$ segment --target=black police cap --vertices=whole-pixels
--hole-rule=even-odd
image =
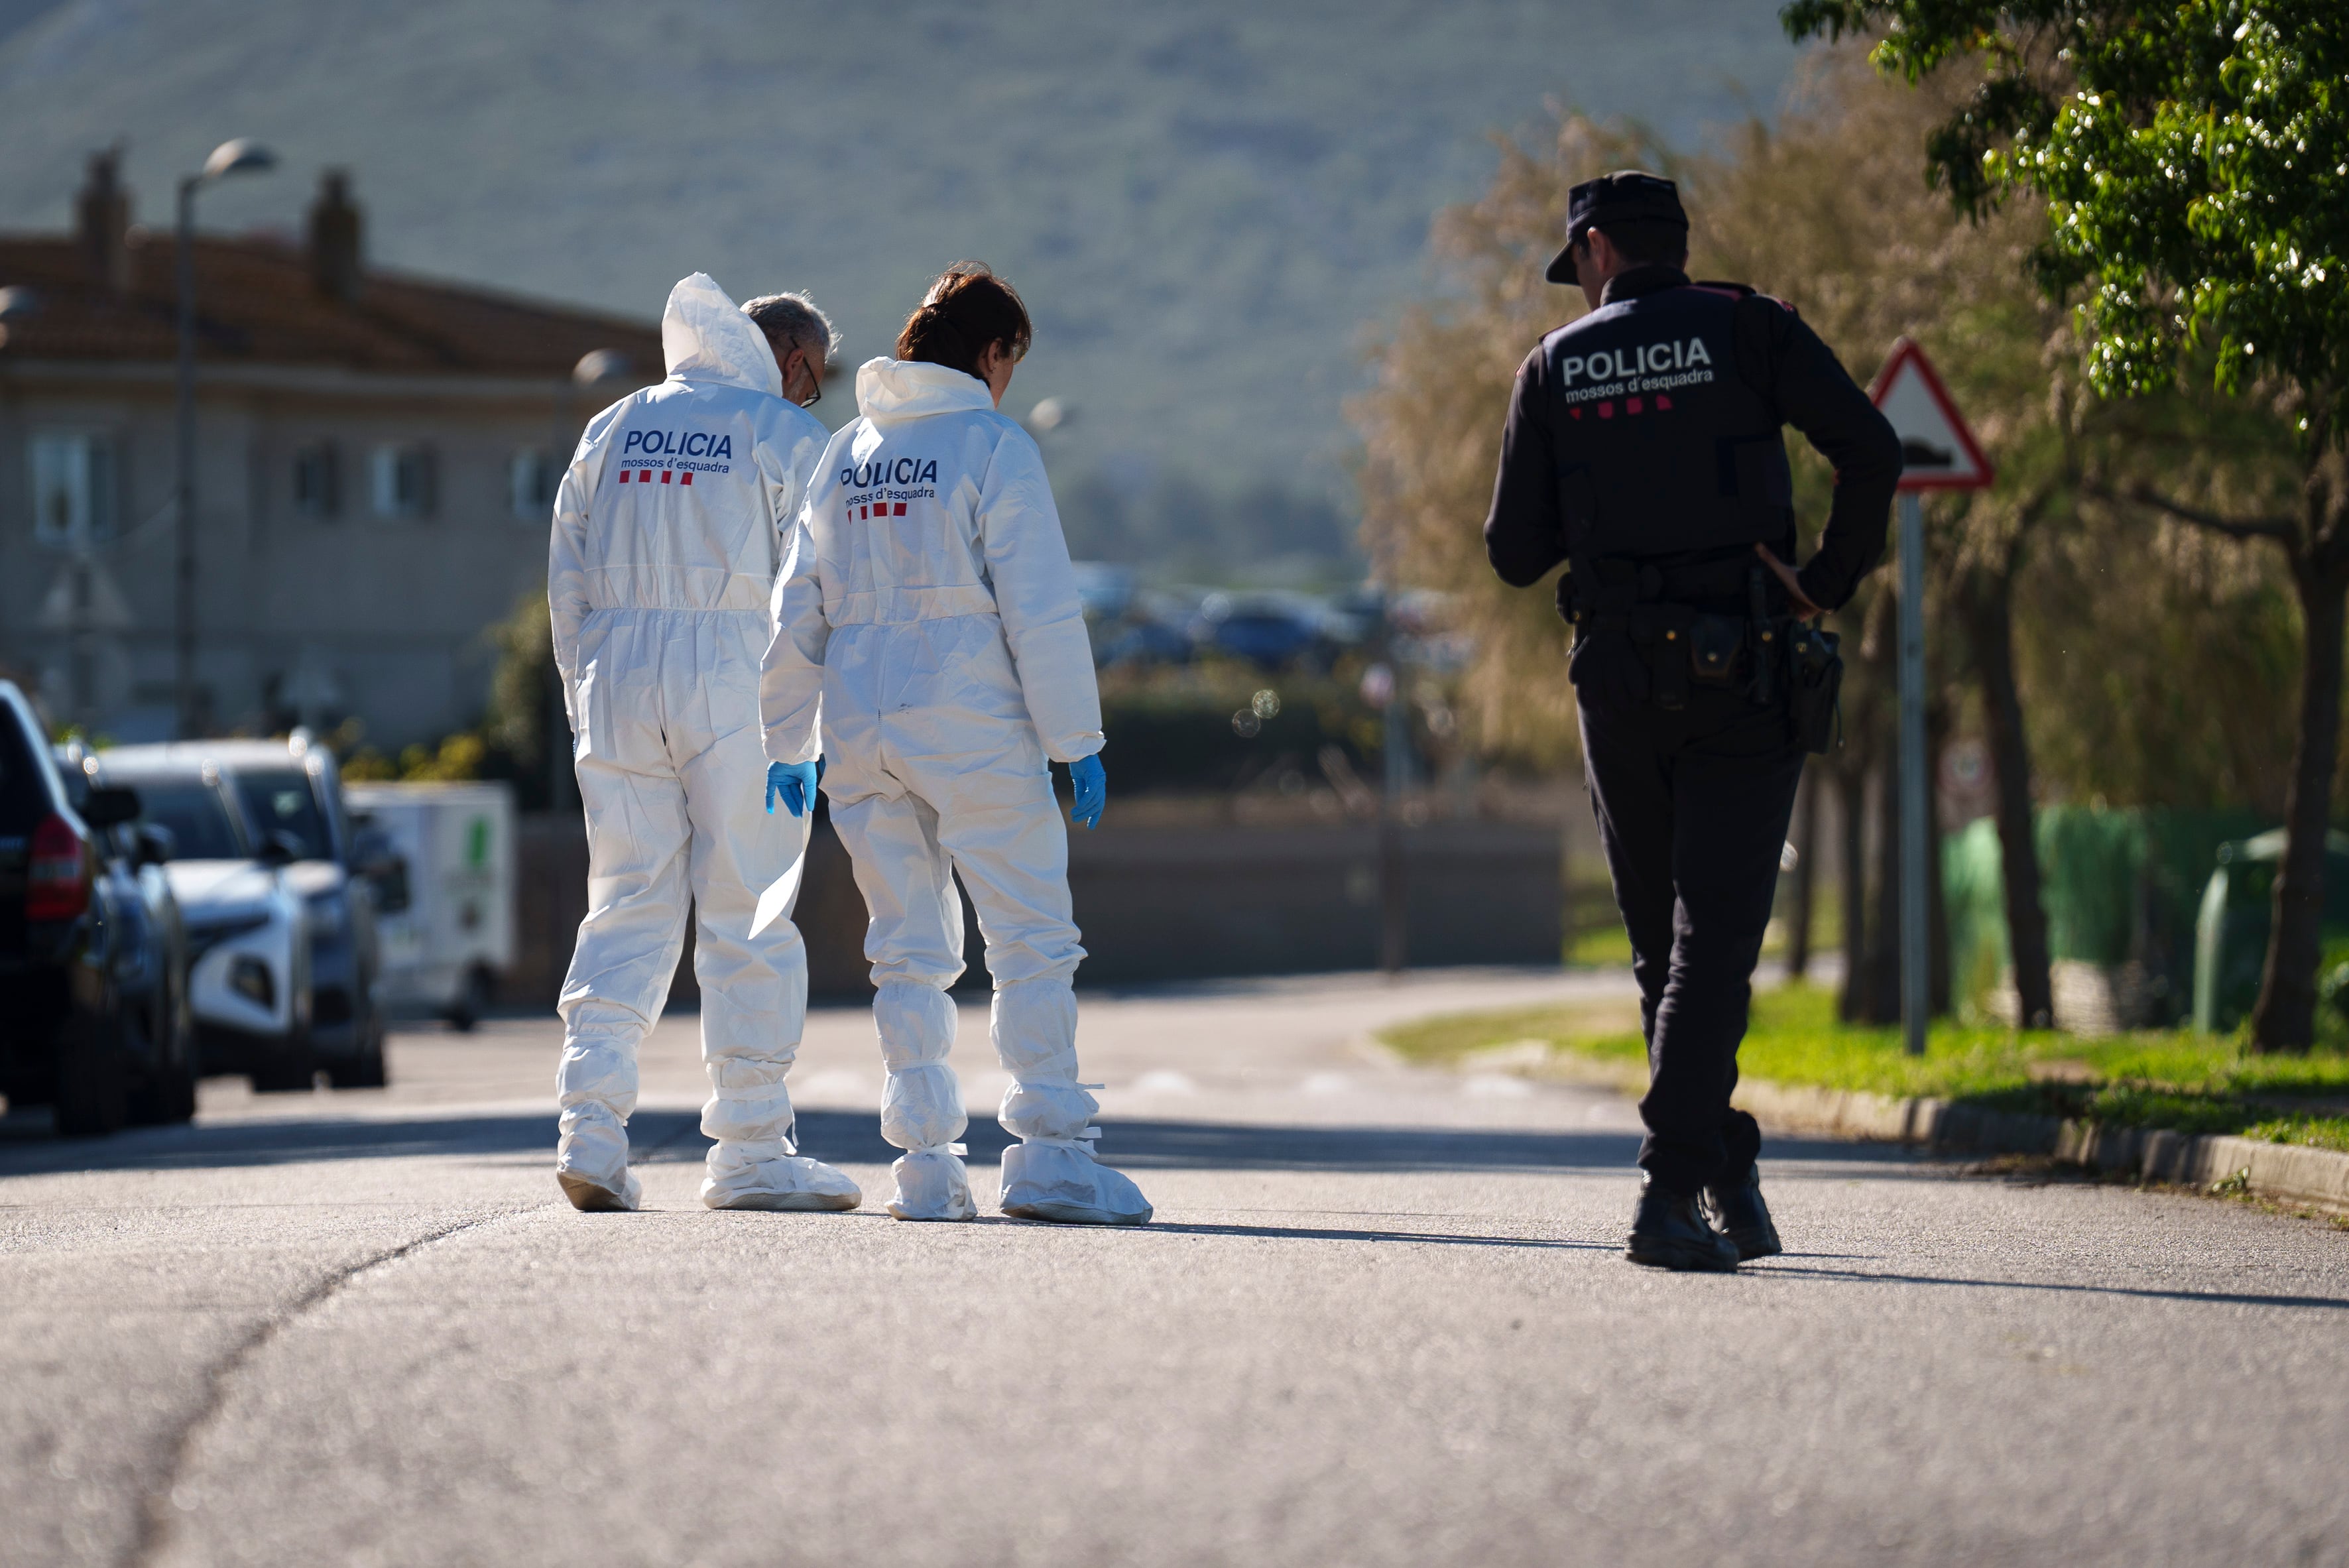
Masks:
[[[1689,223],[1672,181],[1643,171],[1625,170],[1609,173],[1574,186],[1569,192],[1568,242],[1548,265],[1544,275],[1551,284],[1570,284],[1578,282],[1573,249],[1589,229],[1619,222],[1667,222],[1686,230]]]

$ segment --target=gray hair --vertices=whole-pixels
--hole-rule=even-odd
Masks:
[[[781,293],[755,298],[745,303],[740,308],[771,341],[781,340],[803,351],[820,351],[827,360],[836,359],[843,340],[826,315],[802,293]]]

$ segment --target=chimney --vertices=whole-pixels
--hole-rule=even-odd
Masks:
[[[128,292],[131,284],[130,258],[127,239],[130,218],[130,196],[119,181],[122,147],[119,144],[90,156],[87,181],[76,201],[78,237],[92,278],[106,291],[119,294]]]
[[[323,176],[320,191],[309,212],[309,264],[314,285],[321,295],[347,304],[357,301],[362,288],[362,213],[349,197],[347,170],[328,169]]]

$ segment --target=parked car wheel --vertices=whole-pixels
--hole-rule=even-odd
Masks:
[[[200,1069],[198,1047],[184,993],[176,990],[158,995],[155,1016],[148,1024],[159,1044],[153,1057],[158,1065],[151,1079],[130,1098],[129,1121],[143,1125],[170,1125],[188,1122],[195,1114]]]
[[[110,1136],[125,1124],[128,1108],[123,1057],[118,1033],[121,1026],[119,1017],[78,1015],[68,1026],[57,1064],[54,1111],[57,1132],[67,1137]]]
[[[343,1062],[331,1062],[326,1066],[330,1083],[336,1088],[379,1088],[387,1086],[388,1077],[384,1047],[384,1030],[378,1016],[368,1031],[366,1043],[357,1057]]]

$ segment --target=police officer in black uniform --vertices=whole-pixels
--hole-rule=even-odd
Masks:
[[[1568,674],[1577,689],[1588,788],[1634,958],[1651,1071],[1639,1163],[1645,1173],[1626,1254],[1634,1264],[1717,1271],[1782,1250],[1755,1175],[1759,1128],[1730,1104],[1750,993],[1805,752],[1826,747],[1841,665],[1815,617],[1841,606],[1880,555],[1902,452],[1890,426],[1791,307],[1743,285],[1692,282],[1684,271],[1688,222],[1671,181],[1627,170],[1572,189],[1568,242],[1545,275],[1582,287],[1590,313],[1544,338],[1518,370],[1485,538],[1492,565],[1509,584],[1528,587],[1563,561],[1558,605],[1577,629]],[[1791,422],[1836,468],[1835,500],[1818,550],[1798,573],[1791,480],[1781,427]]]

